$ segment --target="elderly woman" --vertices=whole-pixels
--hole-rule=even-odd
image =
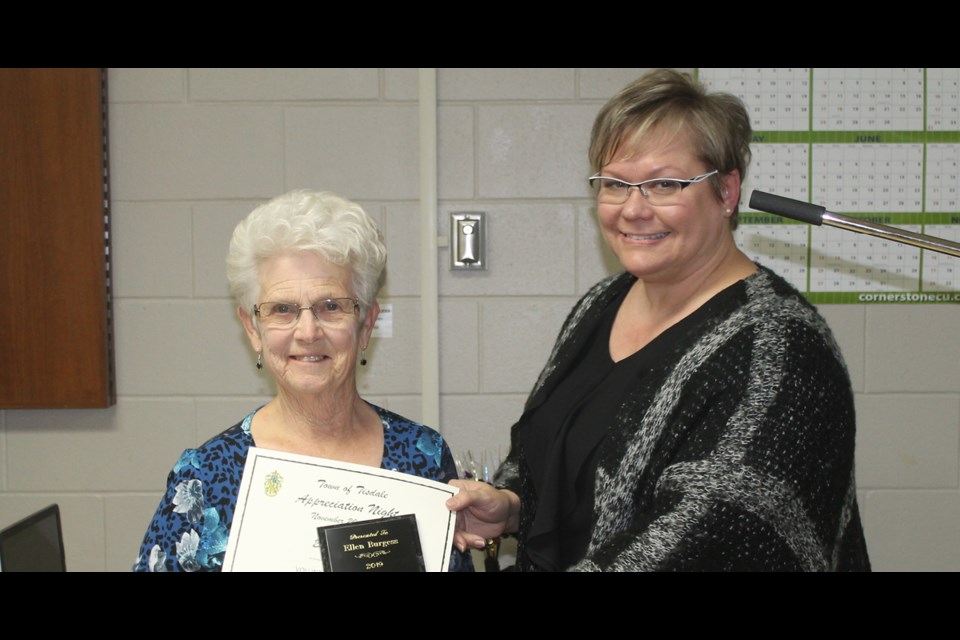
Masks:
[[[518,569],[601,571],[674,570],[869,570],[854,486],[854,401],[842,354],[822,317],[788,282],[747,258],[734,241],[740,193],[750,156],[751,128],[745,106],[734,96],[710,93],[686,74],[657,69],[627,87],[601,109],[593,127],[590,156],[601,233],[625,270],[596,284],[573,309],[511,435],[511,452],[495,477],[496,487],[457,480],[465,490],[447,501],[460,520],[457,546],[482,548],[484,538],[518,532]]]
[[[359,205],[327,192],[293,191],[259,207],[235,228],[226,263],[231,292],[238,305],[237,313],[256,356],[256,367],[275,379],[277,394],[271,401],[198,448],[185,451],[169,474],[166,492],[147,531],[134,569],[145,571],[218,571],[222,564],[248,449],[255,446],[399,471],[443,482],[457,477],[452,454],[440,435],[431,429],[362,400],[355,381],[356,364],[366,365],[366,352],[379,310],[376,298],[387,256],[378,228]],[[455,552],[450,569],[472,568]]]

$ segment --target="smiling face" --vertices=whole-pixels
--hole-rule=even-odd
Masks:
[[[605,239],[626,270],[646,282],[678,282],[694,274],[717,266],[734,243],[729,224],[730,213],[739,199],[739,176],[735,171],[720,178],[724,195],[722,200],[709,180],[687,186],[680,193],[675,204],[653,207],[637,189],[632,189],[626,203],[614,205],[598,203],[598,218]],[[634,183],[656,178],[674,178],[687,179],[715,170],[698,158],[685,133],[671,135],[656,129],[628,149],[618,149],[609,162],[600,169],[602,175]]]
[[[241,308],[238,312],[254,350],[262,353],[264,367],[276,379],[279,394],[303,401],[319,394],[330,394],[330,399],[351,397],[356,394],[355,371],[358,349],[367,345],[379,308],[375,303],[361,324],[358,313],[354,320],[332,328],[319,323],[309,309],[304,309],[295,324],[289,327],[279,328],[262,321],[255,325],[249,314]],[[305,307],[329,298],[353,298],[351,270],[348,265],[336,265],[313,253],[300,252],[266,260],[260,265],[260,302],[288,302]]]

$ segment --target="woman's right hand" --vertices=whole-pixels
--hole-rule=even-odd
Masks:
[[[520,500],[516,494],[508,490],[499,490],[486,483],[469,480],[453,480],[448,483],[459,488],[459,493],[447,500],[446,505],[450,511],[457,511],[457,523],[454,538],[454,544],[462,553],[468,548],[484,549],[487,539],[495,538],[506,532],[517,531]]]

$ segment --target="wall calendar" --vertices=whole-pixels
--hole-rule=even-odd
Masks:
[[[753,128],[752,159],[742,191],[737,242],[747,254],[786,278],[813,303],[960,303],[960,258],[827,226],[816,226],[748,208],[749,196],[754,189],[822,206],[831,212],[956,242],[960,241],[960,69],[887,68],[883,69],[819,68],[699,68],[696,75],[709,89],[729,92],[741,98],[749,110]]]

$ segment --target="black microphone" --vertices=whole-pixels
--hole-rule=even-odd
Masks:
[[[823,222],[822,217],[826,211],[825,207],[812,204],[760,191],[754,190],[751,195],[749,206],[753,209],[773,213],[796,220],[820,226]]]

